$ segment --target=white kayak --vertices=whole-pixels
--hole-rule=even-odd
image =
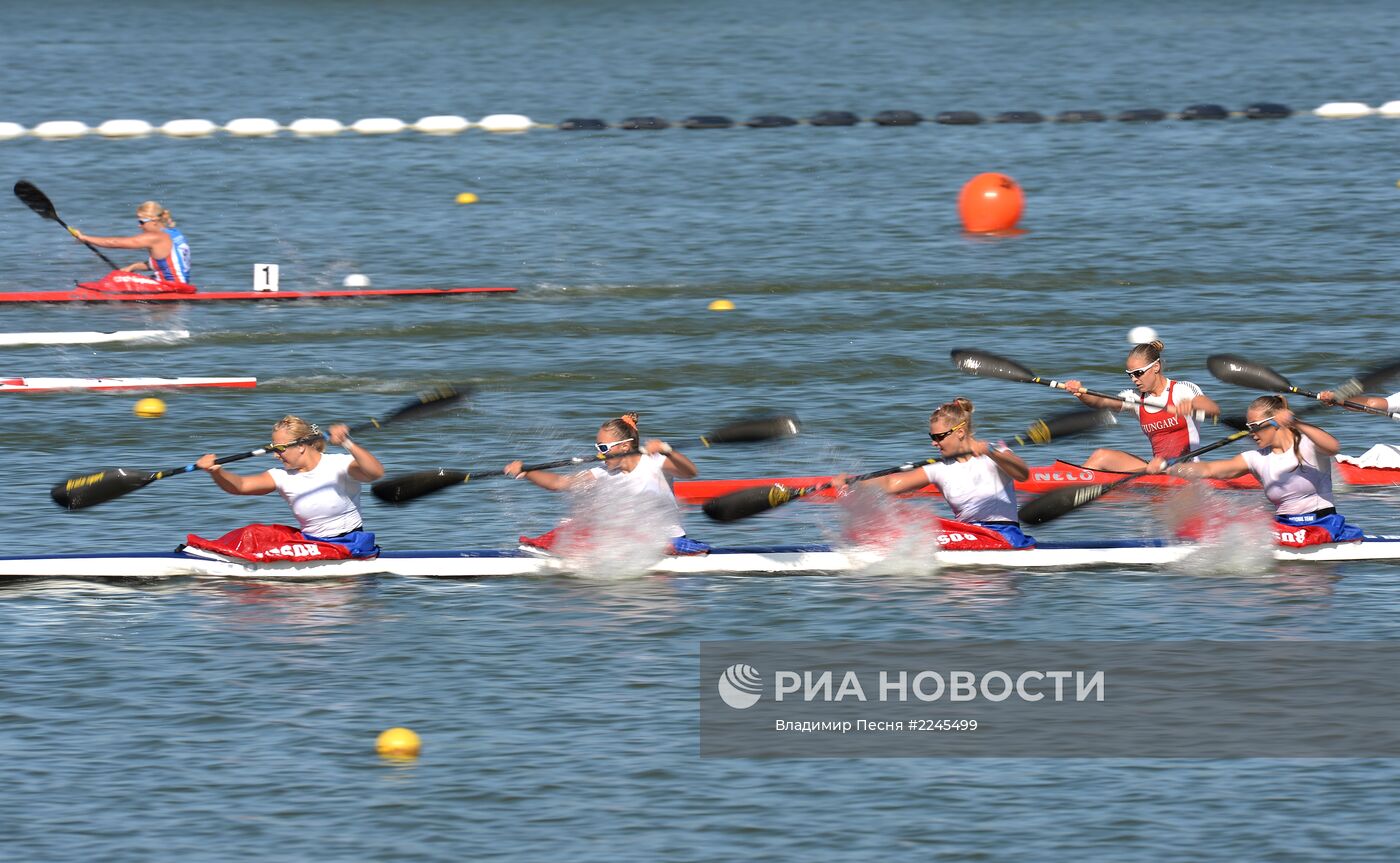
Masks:
[[[190,338],[190,331],[173,329],[163,330],[149,330],[95,331],[6,333],[0,333],[0,347],[9,347],[39,345],[79,345],[130,342],[170,342]]]
[[[561,574],[571,571],[566,560],[518,550],[456,550],[385,552],[375,559],[255,563],[193,549],[173,552],[101,553],[0,557],[0,577],[149,578],[200,576],[269,579],[343,578],[370,575],[459,578]],[[935,554],[937,565],[954,568],[989,567],[1014,570],[1101,567],[1156,567],[1182,562],[1201,550],[1200,546],[1150,539],[1076,542],[1043,542],[1033,549],[1009,551],[946,551]],[[768,575],[854,572],[889,563],[877,552],[842,551],[826,545],[790,545],[715,549],[705,556],[665,556],[649,568],[652,573],[686,575]],[[1275,548],[1272,556],[1279,561],[1332,562],[1359,561],[1400,561],[1400,536],[1367,536],[1363,541],[1298,548]]]
[[[16,378],[0,378],[0,393],[41,393],[82,390],[90,391],[138,390],[218,387],[227,388],[252,388],[256,386],[256,377],[191,377],[169,378],[145,377],[121,378],[66,378],[20,377]]]

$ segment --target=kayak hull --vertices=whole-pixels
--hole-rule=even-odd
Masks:
[[[126,330],[101,332],[93,331],[9,333],[0,333],[0,347],[11,347],[37,345],[77,345],[134,342],[166,342],[187,339],[191,336],[189,330]]]
[[[518,289],[511,287],[456,287],[452,288],[362,289],[312,291],[200,291],[192,293],[170,292],[148,293],[107,292],[79,289],[67,291],[13,292],[0,293],[0,303],[181,303],[211,301],[273,301],[384,298],[513,293]]]
[[[0,379],[0,393],[23,393],[30,394],[81,391],[119,391],[196,388],[256,388],[257,379],[252,377],[163,378],[45,378],[20,378]]]

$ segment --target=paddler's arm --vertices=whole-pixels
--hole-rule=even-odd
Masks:
[[[1121,410],[1128,410],[1131,406],[1118,399],[1102,397],[1088,394],[1080,381],[1076,380],[1065,380],[1064,389],[1077,398],[1087,406],[1098,409]]]
[[[1220,412],[1219,405],[1207,396],[1202,394],[1191,397],[1187,397],[1173,403],[1173,412],[1178,415],[1204,414],[1208,416],[1218,416]]]
[[[1388,402],[1384,397],[1361,396],[1353,396],[1350,401],[1380,410],[1389,410]],[[1343,400],[1334,391],[1329,390],[1318,393],[1319,400],[1333,405],[1340,404]],[[1347,406],[1346,410],[1357,410]]]
[[[276,486],[270,474],[266,472],[251,476],[240,475],[226,470],[221,466],[214,463],[217,457],[214,453],[209,453],[197,460],[196,467],[207,471],[216,484],[226,492],[238,495],[265,495],[275,490]]]
[[[361,482],[373,482],[383,477],[385,472],[381,462],[371,453],[353,441],[349,436],[349,426],[342,424],[335,424],[328,429],[329,442],[345,449],[354,460],[348,471],[349,476]]]
[[[105,248],[134,249],[151,249],[163,239],[168,239],[159,234],[148,232],[144,232],[138,235],[129,237],[97,237],[86,235],[74,228],[73,235],[78,241]]]
[[[1169,473],[1186,479],[1231,479],[1240,477],[1249,473],[1248,467],[1243,455],[1237,455],[1229,459],[1201,462],[1185,462],[1166,468],[1162,459],[1154,458],[1148,465],[1145,472],[1149,474]]]
[[[1341,444],[1333,435],[1318,427],[1305,422],[1299,419],[1289,410],[1281,410],[1274,415],[1274,419],[1283,427],[1292,429],[1295,434],[1300,434],[1308,438],[1314,445],[1322,457],[1330,459],[1341,451]]]
[[[645,449],[650,454],[661,454],[666,456],[666,460],[663,466],[663,472],[684,479],[693,479],[699,475],[698,468],[689,458],[673,449],[669,444],[663,441],[654,439],[646,442]]]
[[[929,481],[923,467],[917,467],[909,470],[861,481],[860,485],[878,489],[888,494],[895,495],[923,488],[928,485]],[[839,491],[848,487],[850,483],[848,474],[840,474],[831,478],[832,486]]]
[[[517,479],[525,479],[543,488],[553,491],[563,491],[569,489],[578,478],[587,474],[578,474],[567,476],[543,470],[529,471],[522,471],[523,461],[517,460],[507,465],[503,470],[505,476]]]

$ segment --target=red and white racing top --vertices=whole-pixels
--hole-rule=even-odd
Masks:
[[[1199,445],[1199,434],[1195,422],[1187,415],[1178,416],[1171,413],[1170,409],[1179,400],[1203,395],[1201,389],[1193,383],[1185,381],[1168,380],[1163,394],[1151,398],[1160,399],[1165,395],[1165,407],[1151,407],[1145,404],[1138,404],[1135,409],[1141,426],[1150,443],[1153,456],[1165,459],[1176,458]],[[1136,390],[1124,390],[1118,396],[1130,401],[1140,401],[1145,397]]]

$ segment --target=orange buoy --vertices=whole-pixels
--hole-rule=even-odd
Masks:
[[[979,233],[1010,230],[1015,227],[1024,210],[1024,200],[1021,188],[1014,180],[1005,174],[989,172],[977,175],[964,185],[958,198],[958,209],[965,231]]]

